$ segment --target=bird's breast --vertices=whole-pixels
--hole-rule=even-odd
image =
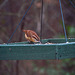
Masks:
[[[29,40],[30,40],[30,36],[29,38],[25,33],[25,38]]]
[[[30,41],[35,42],[39,42],[34,38],[32,37],[28,37],[25,33],[25,38]]]

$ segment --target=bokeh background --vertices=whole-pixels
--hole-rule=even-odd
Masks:
[[[75,75],[75,59],[65,59],[63,60],[0,60],[0,75]],[[31,2],[31,0],[0,0],[0,44],[6,43],[9,39],[12,34],[22,18],[24,14],[29,6]],[[43,18],[42,35],[42,39],[55,38],[64,38],[64,34],[63,29],[61,15],[60,11],[59,0],[42,0],[44,1],[43,12]],[[22,29],[29,29],[34,30],[40,37],[41,23],[41,0],[34,0],[34,2],[32,6],[25,17],[24,18],[21,24],[15,33],[13,37],[10,42],[19,42],[26,41],[26,39],[24,37],[24,32],[23,34]],[[75,38],[75,8],[69,1],[70,0],[60,0],[62,1],[62,5],[63,9],[64,17],[66,28],[68,38]],[[71,0],[73,3],[75,7],[75,1],[75,0]]]

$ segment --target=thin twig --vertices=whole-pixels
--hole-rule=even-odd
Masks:
[[[15,16],[21,17],[24,16],[18,13],[6,12],[0,12],[0,15],[4,15]]]
[[[6,3],[7,1],[8,3],[8,0],[3,0],[5,1],[1,4],[0,5],[0,10]]]

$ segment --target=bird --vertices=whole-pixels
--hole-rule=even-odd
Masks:
[[[40,38],[37,34],[37,33],[32,30],[23,30],[21,31],[25,32],[25,38],[30,42],[31,42],[35,43],[40,42]]]

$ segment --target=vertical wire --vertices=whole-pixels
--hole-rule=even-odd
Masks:
[[[42,44],[42,30],[43,18],[43,0],[41,0],[42,5],[41,8],[41,25],[40,36],[40,40]]]
[[[66,43],[68,41],[67,38],[65,26],[63,14],[61,3],[61,0],[59,0],[60,7],[62,19],[63,25],[65,35]]]

